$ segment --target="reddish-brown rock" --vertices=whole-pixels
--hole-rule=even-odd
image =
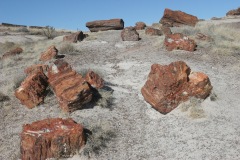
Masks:
[[[209,79],[207,75],[203,73],[199,72],[192,72],[189,76],[189,83],[188,92],[190,96],[195,96],[195,97],[204,99],[208,96],[212,89],[212,87]]]
[[[94,72],[90,70],[91,71],[88,71],[85,77],[86,81],[94,88],[97,88],[98,89],[103,87],[104,85],[104,81],[99,75]]]
[[[23,49],[19,47],[16,48],[11,50],[3,54],[2,59],[4,59],[10,57],[15,56],[23,52]]]
[[[68,35],[67,35],[63,37],[63,41],[72,42],[73,43],[77,43],[77,41],[82,41],[84,39],[84,35],[82,31],[78,31],[78,32]]]
[[[164,35],[167,35],[172,34],[171,29],[169,27],[163,26],[162,25],[161,29]]]
[[[144,30],[146,26],[147,25],[143,22],[137,22],[135,25],[135,29],[138,30]]]
[[[92,97],[92,93],[91,89],[89,85],[86,81],[81,75],[76,73],[76,71],[72,70],[71,66],[68,63],[61,59],[55,61],[48,71],[48,76],[49,80],[48,80],[50,85],[54,91],[58,99],[60,106],[64,112],[72,112],[78,109],[81,109],[83,105],[91,101]]]
[[[186,13],[181,11],[174,11],[169,9],[165,9],[164,14],[161,20],[160,19],[160,23],[164,26],[169,27],[178,27],[182,25],[184,25],[195,26],[198,21],[198,18],[197,17]]]
[[[46,51],[41,54],[40,61],[47,61],[57,57],[58,53],[58,51],[54,45],[50,46],[47,50],[48,51]]]
[[[163,34],[161,30],[149,27],[148,26],[145,30],[145,34],[153,36],[156,35],[157,36],[161,36]]]
[[[28,67],[24,70],[24,73],[29,74],[33,73],[34,72],[39,72],[37,71],[46,72],[48,70],[49,66],[44,64],[35,64],[37,65],[32,65]]]
[[[46,75],[43,72],[39,71],[28,75],[28,76],[21,84],[21,85],[17,90],[16,88],[15,94],[16,98],[18,98],[21,102],[22,104],[27,106],[30,109],[43,102],[44,100],[45,95],[44,94],[47,87],[48,86],[47,79]]]
[[[148,78],[145,84],[141,90],[143,96],[146,101],[162,114],[166,114],[170,112],[177,107],[180,103],[189,99],[189,97],[194,96],[198,98],[206,98],[210,94],[212,87],[208,77],[202,73],[196,73],[190,74],[191,70],[190,69],[185,62],[180,61],[174,62],[168,65],[164,65],[154,64],[151,66],[151,70],[148,76]]]
[[[88,27],[91,32],[105,31],[110,30],[120,30],[124,28],[124,21],[121,19],[111,19],[109,20],[100,20],[88,22],[86,23],[86,27]]]
[[[177,50],[184,50],[193,52],[196,48],[196,44],[195,41],[184,35],[180,33],[176,33],[174,34],[170,34],[165,36],[165,39],[164,44],[166,48],[168,51]]]
[[[237,9],[228,11],[226,14],[226,16],[231,16],[240,15],[240,7]]]
[[[127,27],[123,29],[121,33],[121,37],[123,41],[139,41],[139,34],[134,27]]]
[[[50,119],[46,119],[39,121],[34,122],[31,124],[26,124],[23,126],[23,130],[21,134],[21,160],[45,160],[49,158],[66,158],[70,157],[79,152],[79,150],[85,145],[85,140],[83,130],[83,126],[74,122],[71,118],[67,119],[55,118]]]

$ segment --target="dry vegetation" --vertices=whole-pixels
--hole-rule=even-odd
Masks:
[[[238,25],[240,24],[240,23],[234,23],[218,24],[210,23],[206,21],[202,21],[204,22],[199,22],[195,27],[185,26],[181,27],[177,27],[171,28],[171,29],[173,33],[177,33],[178,32],[183,33],[193,38],[195,38],[196,33],[202,33],[211,37],[213,40],[212,42],[208,42],[199,40],[195,40],[197,41],[198,48],[208,48],[214,54],[220,54],[224,55],[233,54],[239,54],[240,46],[239,44],[240,40],[240,34]]]

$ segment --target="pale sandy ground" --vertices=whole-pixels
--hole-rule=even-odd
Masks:
[[[11,66],[4,66],[0,71],[0,91],[10,94],[11,101],[3,104],[0,109],[0,154],[0,159],[5,160],[18,159],[20,154],[20,139],[19,135],[22,129],[22,125],[28,123],[46,118],[57,117],[72,117],[76,122],[81,123],[88,128],[93,125],[98,125],[116,132],[116,138],[111,140],[97,157],[93,154],[89,157],[82,155],[76,155],[68,160],[84,159],[109,160],[181,160],[240,160],[240,154],[240,81],[240,55],[215,55],[203,49],[196,51],[193,53],[181,51],[166,52],[162,45],[164,37],[150,36],[146,36],[142,30],[139,35],[142,39],[138,42],[122,42],[120,36],[120,31],[105,31],[107,32],[89,33],[89,37],[83,41],[73,45],[80,50],[80,53],[70,54],[66,55],[66,60],[78,71],[90,68],[101,73],[108,85],[114,90],[113,94],[114,102],[112,109],[108,109],[97,106],[91,109],[78,110],[68,115],[61,112],[54,96],[51,95],[46,98],[45,103],[35,108],[30,110],[21,105],[7,86],[13,81],[13,77],[22,76],[25,67],[36,62],[41,52],[45,50],[49,45],[54,44],[58,47],[61,45],[62,37],[58,37],[53,40],[38,41],[31,45],[26,47],[26,52],[22,60],[16,62]],[[211,101],[209,97],[203,102],[195,105],[204,111],[201,118],[192,118],[190,115],[191,106],[185,113],[182,109],[188,105],[184,103],[167,115],[162,115],[145,102],[141,94],[140,90],[147,78],[152,63],[167,64],[178,60],[183,60],[190,66],[193,71],[200,71],[206,73],[209,77],[213,86],[213,91],[217,96],[216,101]],[[0,36],[0,42],[6,37]]]

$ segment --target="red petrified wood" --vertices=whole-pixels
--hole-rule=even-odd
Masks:
[[[44,72],[48,70],[49,66],[44,64],[35,64],[37,65],[32,65],[28,67],[24,70],[24,73],[28,74],[32,74],[31,73],[40,71]]]
[[[73,43],[77,43],[77,41],[82,41],[84,39],[84,35],[82,31],[78,31],[78,32],[68,35],[67,35],[63,37],[63,41],[72,42]]]
[[[169,27],[177,27],[183,25],[195,26],[198,21],[198,18],[197,17],[186,13],[181,11],[174,11],[169,9],[165,9],[164,14],[161,20],[160,19],[160,23],[164,26]]]
[[[89,85],[86,81],[81,75],[76,73],[76,71],[72,70],[71,66],[68,63],[61,59],[55,61],[48,71],[48,76],[49,80],[48,80],[50,85],[54,91],[58,99],[60,106],[63,110],[67,112],[71,112],[76,110],[82,108],[82,105],[87,103],[91,101],[92,97],[92,93],[91,89]]]
[[[50,46],[47,50],[48,51],[46,51],[41,54],[40,61],[47,61],[57,57],[58,53],[58,51],[54,45]]]
[[[86,23],[86,27],[88,27],[91,32],[105,31],[110,30],[120,30],[124,28],[124,21],[121,19],[111,19],[109,20],[100,20],[88,22]]]
[[[121,37],[123,41],[139,41],[139,34],[134,27],[128,27],[124,28],[121,32]]]
[[[228,11],[226,14],[226,16],[231,16],[240,15],[240,6],[239,8],[232,10]]]
[[[176,50],[184,50],[193,52],[196,48],[196,44],[195,41],[184,35],[180,33],[177,33],[173,34],[169,34],[165,36],[165,38],[164,45],[165,45],[167,50],[169,51]]]
[[[148,26],[145,30],[145,34],[148,35],[152,36],[156,35],[157,36],[161,36],[163,34],[161,30],[149,27]]]
[[[137,30],[141,30],[145,29],[146,25],[144,22],[137,22],[135,25],[135,29]]]
[[[34,122],[31,124],[27,124],[23,126],[23,130],[21,134],[21,156],[22,160],[45,160],[49,158],[67,158],[72,156],[78,152],[81,147],[85,144],[84,134],[83,131],[83,126],[80,124],[78,124],[71,119],[52,118],[54,119],[46,119],[39,121]]]
[[[9,58],[7,57],[15,56],[23,52],[23,49],[19,47],[16,48],[11,50],[3,54],[2,59]]]
[[[88,71],[85,77],[86,81],[94,88],[97,88],[98,89],[103,87],[104,85],[104,81],[99,75],[94,72],[90,70],[91,71]]]
[[[212,87],[208,76],[203,73],[197,72],[190,74],[191,70],[190,69],[185,62],[179,61],[178,62],[174,62],[168,65],[163,66],[158,64],[153,64],[151,68],[151,72],[149,73],[148,78],[145,84],[141,90],[143,96],[145,100],[149,103],[157,110],[162,114],[166,114],[170,112],[178,106],[182,102],[188,100],[192,96],[199,98],[205,99],[210,93],[212,89]]]
[[[43,72],[39,71],[29,75],[22,83],[20,87],[15,91],[15,96],[20,100],[22,104],[27,106],[30,109],[43,102],[44,98],[44,93],[48,85],[47,78],[45,74]]]

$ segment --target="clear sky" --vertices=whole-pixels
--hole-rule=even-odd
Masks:
[[[240,0],[1,0],[0,7],[0,22],[19,24],[23,25],[50,26],[61,29],[66,29],[87,31],[88,30],[85,26],[86,22],[96,20],[100,20],[116,18],[121,18],[125,21],[125,26],[134,26],[137,21],[142,21],[149,25],[160,20],[163,14],[165,8],[169,8],[173,10],[180,10],[196,16],[200,19],[209,19],[213,17],[224,17],[227,11],[240,7]]]

